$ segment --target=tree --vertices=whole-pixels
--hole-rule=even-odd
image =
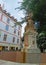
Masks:
[[[40,47],[40,51],[43,52],[44,52],[44,51],[46,48],[46,34],[43,32],[41,32],[37,37],[37,45],[39,49]]]
[[[39,20],[40,24],[40,28],[38,30],[39,33],[44,30],[45,32],[46,28],[46,0],[23,0],[23,1],[20,8],[22,11],[22,8],[25,12],[26,10],[26,14],[31,13],[33,13],[33,17],[32,15],[33,20],[38,22]]]

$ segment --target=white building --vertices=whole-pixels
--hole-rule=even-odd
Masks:
[[[9,50],[13,50],[20,49],[21,37],[21,27],[20,23],[18,23],[16,19],[15,20],[13,16],[10,16],[10,14],[6,12],[6,11],[2,9],[1,4],[0,6],[0,51],[2,49],[3,50],[7,50],[5,49]]]

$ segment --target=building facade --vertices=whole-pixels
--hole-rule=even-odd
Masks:
[[[13,16],[10,16],[10,14],[6,12],[6,11],[2,9],[1,4],[0,6],[0,49],[5,50],[15,50],[20,49],[21,37],[21,27],[20,23],[18,23],[16,19],[15,20]]]

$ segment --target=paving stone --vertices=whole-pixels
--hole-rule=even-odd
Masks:
[[[0,65],[40,65],[38,64],[34,64],[24,63],[20,63],[12,62],[8,61],[0,60]]]

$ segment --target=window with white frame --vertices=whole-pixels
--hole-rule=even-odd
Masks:
[[[0,32],[0,38],[1,36],[1,30]]]
[[[18,31],[18,36],[20,32],[21,31]]]
[[[8,31],[9,27],[9,25],[6,25],[6,31]]]
[[[13,44],[15,41],[15,37],[13,37]]]
[[[10,20],[8,17],[7,20],[8,25]]]
[[[4,36],[3,40],[6,41],[7,37],[7,34],[4,34]]]
[[[2,22],[7,22],[7,18],[4,14],[2,20],[4,21]]]
[[[1,20],[2,13],[0,11],[0,18]]]
[[[17,39],[17,43],[19,43],[19,39]]]
[[[14,28],[14,33],[16,33],[16,28]]]

